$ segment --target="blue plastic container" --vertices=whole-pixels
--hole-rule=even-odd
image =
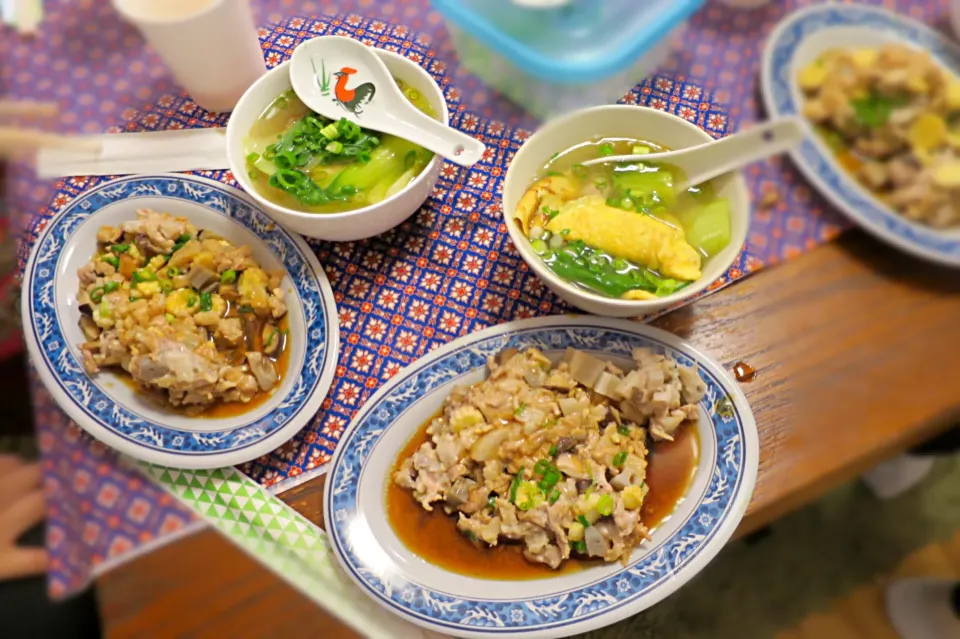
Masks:
[[[672,43],[690,15],[703,4],[702,0],[431,0],[444,18],[463,64],[487,83],[512,99],[534,115],[544,118],[584,107],[615,102],[662,63],[670,53]]]

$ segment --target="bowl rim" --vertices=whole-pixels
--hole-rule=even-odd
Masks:
[[[731,244],[739,242],[740,249],[716,277],[701,277],[690,285],[671,295],[650,300],[627,300],[610,297],[570,284],[555,274],[533,253],[528,240],[521,232],[501,199],[501,212],[509,234],[518,252],[531,269],[549,286],[560,288],[577,298],[590,302],[597,302],[619,309],[636,309],[642,313],[644,309],[655,310],[694,297],[709,287],[730,268],[745,244],[752,212],[749,189],[742,173],[735,173],[730,176],[733,188],[740,192],[744,202],[742,215],[746,220],[742,236],[731,237]],[[528,138],[514,156],[504,178],[504,193],[511,176],[511,171],[517,159],[521,157],[530,142],[538,136],[547,137],[552,131],[569,125],[571,121],[581,118],[590,117],[598,118],[611,111],[646,113],[661,118],[673,120],[701,136],[706,143],[715,140],[709,133],[692,122],[673,114],[646,106],[616,104],[590,107],[574,111],[552,120]],[[731,208],[731,216],[738,215],[738,209]]]
[[[247,132],[241,132],[233,125],[234,119],[232,115],[226,127],[227,149],[227,159],[230,165],[230,170],[241,189],[257,202],[260,207],[269,214],[277,210],[285,216],[306,220],[342,220],[361,215],[393,203],[431,176],[433,169],[445,159],[436,154],[418,176],[399,192],[379,202],[349,211],[320,214],[294,210],[275,203],[262,196],[250,182],[246,174],[245,163],[238,163],[230,152],[231,140],[238,136],[245,136]],[[415,62],[397,53],[374,48],[375,52],[381,57],[390,58],[409,67],[415,73],[422,75],[434,89],[442,107],[442,122],[449,126],[450,112],[443,90],[426,70]],[[265,73],[244,92],[233,111],[234,114],[246,106],[276,72],[286,73],[290,63],[289,58]]]

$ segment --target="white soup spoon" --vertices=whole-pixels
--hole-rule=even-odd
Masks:
[[[350,38],[341,36],[322,36],[304,42],[296,48],[291,58],[290,77],[294,91],[303,103],[318,114],[334,120],[344,117],[365,128],[397,136],[419,145],[461,166],[471,166],[481,159],[486,146],[477,139],[450,127],[420,111],[405,97],[388,69],[372,48]],[[323,77],[325,69],[329,76]]]

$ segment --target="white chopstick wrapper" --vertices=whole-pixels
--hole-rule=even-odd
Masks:
[[[197,170],[219,170],[229,168],[226,150],[225,128],[206,128],[153,132],[108,134],[84,138],[100,142],[100,150],[81,151],[52,148],[42,148],[37,157],[37,174],[44,178],[164,173]]]

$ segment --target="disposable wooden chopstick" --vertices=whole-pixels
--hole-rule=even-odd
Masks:
[[[40,119],[46,119],[55,117],[59,111],[57,104],[52,102],[43,102],[26,100],[22,101],[0,100],[0,118],[17,118]]]
[[[12,127],[0,127],[0,157],[12,157],[43,148],[54,148],[63,150],[97,152],[102,148],[101,140],[77,136],[65,135]]]

